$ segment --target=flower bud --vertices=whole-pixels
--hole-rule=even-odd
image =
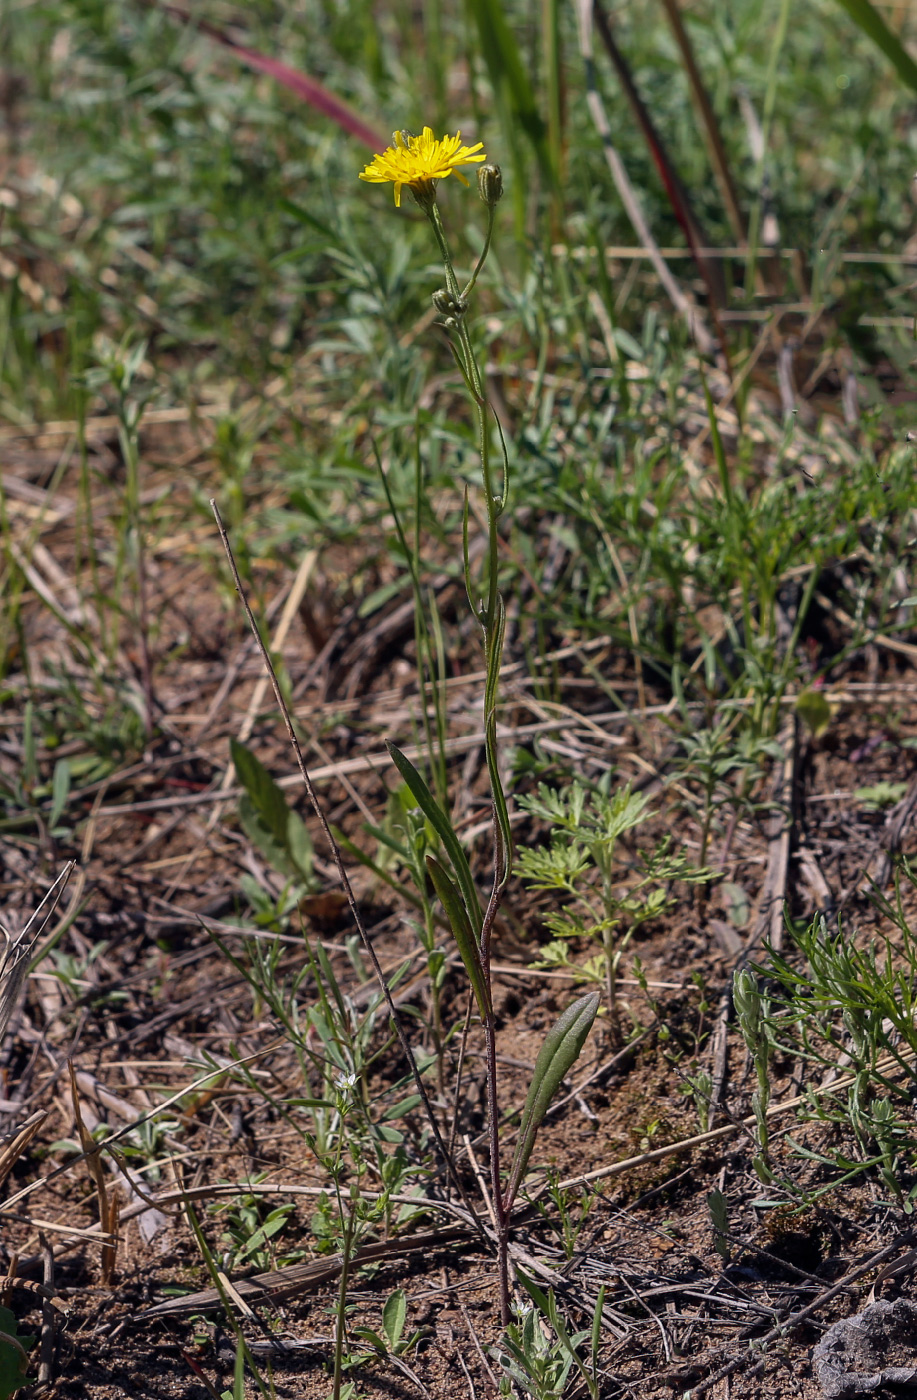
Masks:
[[[467,308],[465,303],[461,298],[455,299],[444,287],[432,292],[432,302],[437,312],[447,320],[461,317]]]
[[[489,163],[479,166],[477,173],[479,192],[481,198],[488,208],[493,209],[503,196],[503,184],[502,171],[498,165]]]

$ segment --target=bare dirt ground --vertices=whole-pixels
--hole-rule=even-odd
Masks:
[[[213,1288],[180,1199],[191,1198],[218,1259],[226,1219],[212,1211],[220,1184],[257,1181],[268,1202],[295,1204],[277,1249],[300,1256],[248,1296],[244,1335],[279,1397],[328,1395],[336,1273],[319,1251],[311,1220],[324,1176],[273,1102],[304,1090],[299,1062],[264,1002],[209,936],[243,957],[241,874],[279,889],[239,829],[227,741],[242,732],[278,780],[294,771],[242,621],[217,572],[213,527],[176,497],[163,464],[204,451],[188,424],[165,424],[146,430],[147,487],[159,518],[149,562],[150,609],[159,625],[153,695],[157,738],[71,795],[63,818],[72,838],[52,838],[40,816],[0,835],[0,901],[8,927],[21,927],[68,859],[77,863],[51,926],[64,922],[56,963],[38,965],[4,1045],[2,1116],[8,1132],[38,1111],[47,1114],[5,1178],[3,1252],[24,1280],[47,1278],[59,1308],[18,1286],[4,1295],[25,1332],[44,1333],[52,1395],[98,1399],[127,1396],[202,1398],[230,1387],[236,1342],[218,1298],[183,1304],[180,1293]],[[795,920],[842,909],[845,926],[866,938],[883,927],[868,894],[868,876],[890,891],[889,851],[914,849],[909,820],[917,736],[917,647],[872,645],[839,660],[826,690],[836,714],[820,740],[789,714],[757,807],[719,834],[711,855],[749,904],[738,920],[715,887],[706,902],[681,888],[671,909],[635,935],[648,992],[626,973],[621,993],[642,1033],[623,1051],[595,1032],[539,1138],[534,1161],[564,1181],[594,1174],[570,1208],[581,1226],[566,1249],[555,1211],[520,1210],[513,1239],[555,1287],[573,1325],[589,1326],[603,1285],[602,1395],[817,1396],[810,1350],[829,1323],[860,1308],[871,1291],[889,1298],[909,1289],[907,1220],[869,1176],[817,1195],[829,1168],[800,1156],[786,1135],[818,1154],[839,1134],[835,1124],[775,1119],[775,1164],[814,1198],[806,1209],[778,1206],[752,1170],[748,1116],[754,1076],[738,1034],[720,1016],[734,966],[767,935],[780,941],[783,905]],[[308,579],[282,651],[314,774],[331,819],[359,840],[364,813],[380,814],[391,778],[382,738],[411,743],[416,697],[412,623],[400,597],[371,621],[328,612],[329,574],[349,567],[346,558],[322,560]],[[380,1361],[352,1373],[360,1394],[449,1397],[493,1395],[495,1363],[486,1349],[499,1339],[496,1263],[472,1232],[431,1207],[352,1278],[353,1321],[377,1328],[383,1300],[400,1286],[425,1340],[402,1368]],[[542,740],[595,776],[605,767],[658,795],[672,761],[669,693],[645,677],[640,701],[632,663],[612,646],[557,636],[551,705],[517,626],[507,656],[503,720],[509,730],[540,724]],[[74,663],[45,594],[66,614],[79,605],[66,580],[78,513],[76,493],[45,491],[66,434],[5,439],[4,469],[14,526],[42,520],[23,616],[33,669]],[[514,885],[501,916],[494,955],[503,1105],[521,1106],[542,1035],[570,995],[570,976],[531,968],[540,940],[539,900]],[[202,1067],[251,1056],[258,1072],[250,1085],[228,1072],[166,1114],[169,1125],[150,1137],[140,1196],[107,1159],[99,1173],[121,1206],[117,1246],[106,1258],[98,1242],[99,1188],[86,1162],[72,1163],[77,1136],[70,1064],[84,1126],[119,1130],[192,1081]],[[304,905],[303,932],[323,944],[343,988],[365,997],[331,863],[315,836],[321,892]],[[418,953],[402,904],[383,884],[356,870],[357,890],[384,969]],[[459,1168],[474,1193],[470,1156],[485,1159],[482,1045],[472,1033],[459,1102]],[[450,733],[475,736],[481,689],[471,646],[451,658]],[[466,826],[488,819],[480,742],[456,745]],[[700,830],[676,784],[668,787],[653,828],[696,855]],[[724,1080],[711,1127],[722,1135],[679,1147],[702,1133],[685,1078],[703,1067]],[[779,1066],[773,1100],[793,1099],[822,1072],[791,1061]],[[718,1253],[706,1197],[718,1187],[729,1201],[729,1262]],[[21,722],[8,700],[0,749],[3,772],[19,771]],[[887,781],[909,785],[899,806],[871,812],[852,794]],[[826,599],[811,646],[842,651],[845,636]],[[291,583],[255,566],[256,582],[277,618]],[[303,940],[294,920],[280,941],[280,972],[302,966]],[[139,706],[144,702],[141,656],[128,645],[118,662]],[[95,467],[120,470],[110,431],[89,437]],[[455,966],[444,987],[448,1017],[462,1018],[467,990]],[[428,989],[419,964],[402,989],[402,1004],[427,1010]],[[377,1087],[405,1072],[395,1049],[373,1071]],[[60,753],[38,743],[37,764],[46,781]],[[515,827],[520,844],[544,835],[528,817]],[[628,701],[616,714],[596,676]],[[284,789],[315,830],[293,779]],[[881,1265],[904,1262],[905,1272],[881,1280]],[[91,752],[86,738],[73,739],[72,758]],[[87,683],[87,709],[103,723]],[[476,858],[486,879],[486,843]]]

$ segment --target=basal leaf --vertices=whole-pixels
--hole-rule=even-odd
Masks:
[[[590,992],[571,1004],[562,1014],[546,1037],[538,1056],[522,1117],[516,1149],[507,1186],[504,1207],[508,1210],[514,1200],[533,1149],[537,1131],[561,1083],[578,1057],[598,1011],[600,996],[598,992]]]

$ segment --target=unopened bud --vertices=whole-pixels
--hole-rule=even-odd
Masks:
[[[433,304],[438,313],[447,319],[453,319],[461,317],[467,308],[465,302],[460,298],[456,299],[445,288],[440,288],[432,293]]]
[[[479,166],[477,173],[479,192],[481,198],[489,208],[493,209],[503,196],[503,184],[502,171],[498,165],[489,163]]]

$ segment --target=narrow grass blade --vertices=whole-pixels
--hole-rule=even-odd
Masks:
[[[563,231],[564,204],[560,192],[564,179],[564,113],[562,64],[563,52],[560,24],[560,0],[542,0],[542,50],[545,79],[547,114],[547,129],[546,140],[552,166],[556,174],[558,187],[554,197],[552,213],[558,237]]]
[[[510,1210],[531,1155],[538,1129],[558,1088],[578,1057],[598,1011],[600,996],[598,992],[590,992],[573,1002],[560,1017],[546,1037],[538,1056],[523,1113],[515,1152],[505,1195],[504,1210]]]
[[[504,13],[501,0],[467,0],[468,7],[477,25],[481,49],[494,91],[504,90],[512,115],[531,142],[544,175],[551,188],[556,188],[558,179],[547,138],[546,124],[537,104],[518,45]]]
[[[208,1245],[190,1200],[184,1195],[183,1202],[184,1209],[210,1276],[223,1307],[227,1322],[234,1333],[237,1341],[237,1357],[240,1351],[243,1358],[243,1364],[247,1362],[259,1391],[267,1400],[271,1400],[271,1394],[262,1377],[256,1362],[248,1347],[236,1316],[218,1264]]]
[[[386,741],[387,748],[403,779],[442,842],[452,864],[465,907],[477,939],[480,934],[482,919],[480,903],[466,855],[447,816],[439,806],[422,776],[406,756],[391,741]]]
[[[473,989],[482,1019],[486,1019],[490,1010],[490,999],[480,950],[458,888],[440,863],[432,856],[427,856],[426,863],[433,884],[446,912],[461,957]]]
[[[882,17],[868,0],[837,0],[861,30],[889,59],[904,82],[913,89],[917,91],[917,65],[906,51],[897,37],[889,28]]]
[[[178,5],[164,4],[160,7],[176,20],[193,25],[195,29],[222,45],[249,67],[267,74],[375,152],[385,149],[389,139],[368,124],[342,100],[310,76],[260,52],[239,44],[217,26],[197,18]]]

